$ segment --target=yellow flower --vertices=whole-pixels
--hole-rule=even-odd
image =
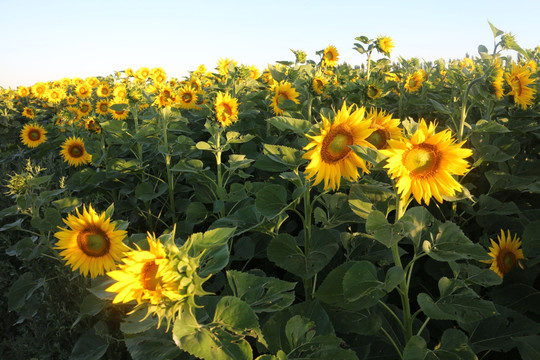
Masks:
[[[220,75],[227,76],[229,75],[229,71],[228,69],[231,64],[235,67],[237,66],[237,62],[231,59],[226,58],[224,59],[221,58],[218,62],[217,69]]]
[[[87,101],[83,102],[82,101],[79,105],[79,110],[82,117],[88,116],[92,110],[93,108],[91,103]]]
[[[255,80],[259,78],[260,76],[260,72],[258,68],[256,66],[252,65],[248,67],[249,71],[249,77]]]
[[[171,106],[175,103],[176,99],[171,88],[167,86],[164,86],[160,91],[160,92],[153,103],[159,107],[162,107]]]
[[[87,210],[84,206],[82,215],[77,208],[77,216],[69,214],[67,218],[62,220],[70,229],[63,228],[53,236],[59,239],[55,246],[56,249],[61,250],[60,254],[74,272],[78,269],[83,276],[90,274],[90,278],[95,278],[116,267],[115,262],[120,261],[127,248],[122,241],[126,235],[126,231],[116,229],[116,224],[109,219],[104,212],[98,215],[90,204]]]
[[[181,109],[198,109],[197,103],[197,99],[198,97],[197,93],[194,89],[189,86],[185,86],[181,88],[180,89],[176,100]]]
[[[376,109],[372,109],[366,114],[366,119],[370,124],[370,128],[374,129],[373,133],[369,136],[366,140],[376,148],[380,150],[388,147],[388,140],[398,140],[402,139],[402,132],[399,127],[400,123],[400,119],[396,118],[393,118],[391,114],[387,114],[384,110],[377,111]]]
[[[64,141],[62,145],[62,149],[59,153],[64,157],[64,161],[68,163],[71,166],[76,166],[83,165],[90,162],[93,157],[85,150],[84,142],[81,138],[72,136]]]
[[[89,77],[85,79],[85,81],[92,89],[98,86],[99,82],[99,80],[95,77]]]
[[[508,273],[517,261],[524,258],[523,252],[521,248],[522,243],[515,233],[513,239],[508,229],[507,236],[501,228],[501,234],[497,236],[498,243],[491,239],[490,239],[492,246],[488,249],[490,250],[489,254],[493,259],[482,261],[491,264],[490,269],[496,273],[502,278]]]
[[[31,148],[37,147],[39,145],[47,141],[46,133],[48,132],[40,125],[36,124],[27,124],[21,129],[20,137],[23,143],[27,146]]]
[[[110,112],[113,119],[118,120],[124,120],[128,117],[130,112],[129,107],[127,105],[127,101],[116,99],[115,104],[110,105],[109,107],[113,105],[119,104],[123,104],[126,105],[122,110],[114,110],[110,108],[109,109],[109,113]]]
[[[148,302],[155,305],[162,303],[166,299],[173,300],[177,300],[181,298],[179,291],[181,277],[179,273],[175,270],[171,261],[167,258],[167,254],[162,244],[153,235],[148,234],[147,239],[150,250],[143,250],[139,249],[128,252],[120,265],[118,270],[110,271],[106,274],[117,281],[105,291],[117,293],[112,303],[127,303],[134,300],[139,304],[144,302]]]
[[[135,74],[135,79],[139,82],[145,82],[149,76],[150,74],[150,70],[146,67],[140,67]]]
[[[75,105],[79,102],[78,101],[77,97],[70,95],[71,96],[67,96],[66,101],[68,105]]]
[[[76,90],[75,90],[78,97],[82,99],[89,98],[92,94],[92,87],[90,87],[87,83],[83,83],[78,85],[77,84]]]
[[[134,71],[130,68],[126,68],[124,72],[127,77],[134,77]]]
[[[216,114],[217,119],[222,126],[222,127],[226,127],[230,125],[238,119],[238,101],[236,98],[232,98],[228,93],[224,94],[221,91],[217,96],[214,103]]]
[[[66,93],[64,89],[62,88],[58,88],[54,87],[56,88],[51,88],[46,91],[45,97],[49,102],[54,103],[60,103],[65,97],[66,99]]]
[[[364,106],[352,112],[354,105],[348,108],[344,103],[341,109],[337,113],[332,123],[323,116],[323,123],[319,134],[313,136],[307,135],[312,141],[303,148],[308,151],[302,157],[311,160],[305,170],[306,178],[310,179],[315,178],[314,186],[324,180],[324,189],[339,189],[342,176],[351,181],[357,180],[360,175],[357,168],[361,168],[363,172],[369,173],[366,162],[355,153],[348,145],[372,146],[367,140],[374,130],[369,128],[371,123],[364,118],[365,112]]]
[[[390,37],[384,37],[382,36],[377,38],[376,42],[376,46],[378,51],[383,53],[387,56],[389,56],[391,51],[394,47],[394,43]]]
[[[22,115],[27,118],[30,119],[34,119],[35,115],[35,110],[33,108],[25,107],[23,110]]]
[[[526,109],[528,106],[533,104],[533,98],[536,92],[536,89],[532,87],[528,87],[528,85],[534,85],[534,81],[531,77],[531,73],[530,69],[526,66],[517,66],[516,64],[512,64],[512,69],[510,73],[505,74],[506,80],[511,89],[506,95],[513,95],[514,102],[519,105],[522,109]]]
[[[201,80],[197,77],[191,77],[187,84],[186,85],[192,88],[195,92],[200,93],[204,92],[203,91]]]
[[[432,196],[442,204],[444,196],[453,196],[462,189],[462,185],[454,179],[453,175],[464,175],[470,164],[464,159],[472,155],[472,151],[461,147],[466,141],[456,144],[449,129],[435,134],[435,124],[426,125],[425,121],[421,119],[415,132],[410,139],[388,141],[390,148],[380,151],[388,157],[386,166],[389,176],[393,179],[398,179],[396,185],[398,192],[406,205],[412,194],[419,204],[422,199],[428,206]]]
[[[323,94],[324,89],[327,84],[327,81],[323,78],[319,76],[315,76],[312,81],[312,87],[314,92],[319,95]]]
[[[27,97],[29,94],[30,96],[31,88],[23,86],[19,86],[21,87],[18,87],[17,92],[18,96],[23,97]]]
[[[468,58],[464,58],[460,63],[460,65],[462,69],[466,69],[469,73],[473,72],[475,68],[475,65],[472,59]]]
[[[283,111],[280,107],[280,103],[286,100],[290,100],[299,105],[299,101],[298,99],[299,93],[293,88],[291,83],[285,81],[281,81],[281,82],[273,86],[273,95],[271,99],[271,105],[273,110],[276,115],[282,115]]]
[[[34,96],[35,97],[39,99],[45,98],[44,97],[47,91],[47,85],[41,82],[38,82],[32,86],[32,92]]]
[[[167,79],[166,72],[161,68],[153,68],[150,72],[150,76],[155,84],[163,84],[166,80]]]
[[[418,70],[414,72],[414,73],[407,76],[404,86],[406,90],[410,93],[416,92],[422,85],[422,84],[424,80],[424,72],[420,70]]]
[[[265,70],[262,75],[262,81],[268,85],[269,86],[273,86],[275,82],[275,81],[272,76],[270,71],[269,70]]]
[[[497,59],[494,65],[494,69],[492,74],[490,74],[489,81],[489,88],[491,92],[495,95],[497,99],[501,99],[503,97],[504,93],[503,87],[504,73],[499,59]]]
[[[127,96],[127,90],[125,86],[123,85],[118,84],[116,85],[115,86],[113,92],[114,97],[117,98],[125,99]]]
[[[334,46],[330,45],[323,51],[322,65],[325,66],[331,67],[335,67],[337,64],[338,59],[339,55],[337,50]]]
[[[367,90],[367,96],[372,99],[376,99],[380,97],[382,93],[382,89],[376,85],[372,84],[369,84]]]
[[[95,111],[99,114],[103,115],[107,115],[109,112],[109,104],[110,104],[108,100],[101,100],[97,102],[96,105]]]
[[[112,92],[108,83],[103,82],[98,85],[96,92],[99,97],[109,97],[112,93]]]

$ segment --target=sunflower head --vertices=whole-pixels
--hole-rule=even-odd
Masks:
[[[487,79],[487,83],[489,91],[494,95],[495,95],[497,99],[501,99],[504,94],[503,84],[504,76],[504,72],[501,66],[500,60],[498,58],[494,64],[494,65],[492,70]]]
[[[368,85],[366,93],[369,98],[374,99],[380,98],[382,94],[382,90],[378,85],[374,84],[369,84],[371,85]]]
[[[238,101],[236,98],[232,98],[228,93],[224,94],[221,91],[217,96],[215,100],[214,105],[217,120],[223,127],[227,127],[238,120]]]
[[[280,106],[286,99],[295,103],[295,104],[299,104],[299,94],[293,86],[292,88],[292,84],[286,81],[282,81],[273,85],[273,94],[271,98],[271,105],[273,110],[276,115],[283,115],[283,110]]]
[[[323,51],[322,65],[328,67],[335,67],[337,64],[339,56],[339,54],[337,50],[334,46],[331,45],[326,48]]]
[[[422,71],[418,70],[413,73],[407,76],[407,77],[405,81],[404,88],[410,93],[412,93],[418,91],[422,85],[425,79],[424,80],[424,75]]]
[[[176,101],[179,107],[183,109],[199,109],[199,106],[197,105],[198,95],[194,89],[188,85],[186,85],[179,89],[178,94],[176,98]]]
[[[218,62],[217,69],[220,75],[225,76],[225,77],[229,75],[229,68],[230,66],[235,67],[237,66],[237,62],[234,60],[226,58],[224,59],[221,58]]]
[[[490,269],[499,275],[501,278],[512,269],[516,262],[524,258],[523,252],[521,248],[522,243],[515,233],[513,239],[509,230],[508,230],[506,235],[501,228],[501,233],[497,237],[497,243],[492,239],[490,239],[492,246],[488,249],[490,250],[489,255],[492,259],[484,261],[485,262],[491,264]]]
[[[314,76],[313,80],[312,81],[312,87],[314,92],[318,95],[322,95],[324,91],[324,89],[328,83],[328,81],[324,78],[320,76]]]
[[[376,39],[376,47],[378,51],[386,55],[387,56],[389,56],[391,51],[394,47],[394,45],[393,40],[389,37],[381,36]]]
[[[82,275],[94,278],[105,273],[115,268],[116,264],[122,257],[127,248],[122,241],[126,235],[126,231],[116,229],[116,224],[107,216],[105,212],[99,214],[89,205],[88,209],[83,206],[82,214],[77,208],[77,216],[69,214],[67,218],[62,221],[70,228],[59,228],[62,230],[53,235],[59,240],[54,247],[60,251],[60,255],[72,269],[74,271],[79,270]]]
[[[512,68],[510,73],[505,74],[505,78],[510,90],[507,94],[513,96],[514,102],[524,109],[533,104],[533,100],[536,90],[534,86],[535,80],[531,78],[532,74],[528,66],[519,66],[515,64],[512,64]]]
[[[379,150],[389,148],[388,141],[393,140],[401,140],[403,137],[400,127],[400,119],[394,118],[393,119],[392,114],[388,114],[383,110],[372,109],[367,113],[366,118],[370,123],[370,128],[375,129],[367,139],[367,140],[371,145]]]
[[[25,107],[23,110],[22,115],[27,118],[33,120],[35,116],[35,111],[34,109],[29,107]]]
[[[34,148],[43,143],[47,140],[46,134],[47,132],[41,125],[35,124],[26,124],[22,129],[20,135],[21,140],[27,147]]]
[[[303,149],[308,150],[302,157],[310,161],[305,170],[306,176],[309,180],[313,178],[315,186],[324,180],[324,189],[339,190],[341,177],[353,181],[357,180],[360,175],[358,167],[364,172],[369,173],[366,162],[353,151],[349,145],[359,145],[369,147],[373,147],[366,139],[375,131],[370,128],[370,122],[365,120],[365,108],[354,109],[354,105],[347,107],[344,103],[332,122],[322,116],[322,127],[316,135],[307,135],[312,141]]]
[[[65,162],[72,166],[76,167],[91,162],[92,156],[85,150],[84,142],[81,138],[72,136],[64,141],[61,147],[60,153],[63,157]]]
[[[388,140],[389,148],[380,151],[388,157],[386,167],[389,175],[393,179],[397,179],[396,187],[405,205],[412,195],[419,204],[423,200],[428,206],[432,196],[442,204],[443,196],[455,196],[456,192],[462,190],[462,185],[456,181],[453,176],[466,174],[470,164],[464,159],[472,155],[472,151],[462,147],[465,142],[455,143],[450,130],[444,130],[438,133],[435,132],[436,125],[431,122],[428,126],[422,118],[415,133],[409,139],[397,140]]]

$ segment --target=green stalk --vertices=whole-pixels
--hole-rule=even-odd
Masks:
[[[215,152],[217,172],[217,196],[219,200],[222,200],[221,197],[223,186],[222,163],[222,151],[220,143],[222,129],[220,128],[216,135],[216,152]],[[225,208],[224,204],[220,211],[220,217],[225,217]]]
[[[304,193],[304,239],[304,252],[306,257],[308,256],[310,251],[311,229],[312,209],[312,205],[310,197],[310,191],[311,187],[307,184],[308,185],[306,190]],[[314,291],[314,287],[313,283],[310,278],[305,280],[304,278],[303,283],[305,291],[305,295],[306,301],[311,301]]]
[[[163,138],[163,142],[166,153],[163,154],[165,159],[166,166],[167,178],[169,197],[169,204],[170,210],[172,214],[173,223],[176,223],[177,220],[175,208],[174,189],[174,178],[171,169],[171,157],[169,153],[168,140],[167,136],[168,134],[168,113],[169,109],[162,109],[161,115],[162,119]]]
[[[484,79],[484,75],[471,81],[468,85],[463,96],[462,101],[462,109],[461,113],[460,126],[458,132],[458,142],[461,142],[463,139],[464,127],[467,114],[467,105],[468,95],[473,85]]]
[[[367,63],[367,67],[366,78],[368,80],[370,79],[371,71],[371,66],[370,61],[371,63],[371,57],[373,49],[371,49],[368,53]]]

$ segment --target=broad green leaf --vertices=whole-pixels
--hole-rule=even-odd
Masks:
[[[287,193],[286,189],[282,186],[277,184],[271,184],[264,187],[256,193],[255,205],[258,211],[264,216],[268,218],[272,218],[280,213],[287,205]]]
[[[0,228],[0,232],[5,231],[11,229],[21,229],[20,225],[24,222],[25,219],[24,218],[20,218],[15,221],[11,223],[6,224]]]
[[[492,31],[494,39],[495,38],[499,36],[504,34],[504,31],[500,30],[493,25],[492,23],[488,21],[488,23]]]
[[[398,266],[394,266],[390,268],[389,268],[386,274],[384,285],[384,290],[388,293],[392,291],[395,288],[404,280],[405,274],[403,268],[402,268]]]
[[[120,325],[120,328],[123,334],[132,335],[142,333],[147,331],[153,328],[157,328],[157,319],[152,316],[147,316],[147,309],[141,309],[129,314],[129,315],[124,318]]]
[[[310,241],[309,253],[305,254],[303,250],[298,246],[295,238],[288,234],[280,234],[272,239],[267,249],[268,258],[278,266],[304,279],[309,279],[326,266],[338,250],[339,233],[333,230],[313,228],[312,231],[312,237]]]
[[[424,251],[426,251],[427,255],[438,261],[453,261],[463,259],[486,260],[490,258],[485,249],[479,243],[474,243],[464,235],[463,231],[455,224],[451,222],[446,222],[438,226],[438,231],[434,237],[433,241],[425,240],[423,246]]]
[[[229,239],[235,234],[236,228],[234,227],[221,227],[217,228],[211,229],[203,233],[195,233],[190,236],[192,243],[190,250],[190,255],[196,256],[204,250],[213,248],[220,247],[227,244]]]
[[[149,182],[141,182],[136,186],[135,191],[135,196],[140,200],[145,202],[150,201],[160,196],[168,190],[167,184],[163,183],[159,185],[157,191],[154,191],[154,186]]]
[[[228,331],[242,336],[250,336],[256,338],[261,342],[264,343],[264,341],[257,317],[255,313],[247,303],[236,297],[232,296],[225,296],[220,299],[217,305],[214,315],[213,323],[220,324]]]
[[[478,358],[471,348],[467,336],[460,330],[450,328],[445,330],[442,336],[439,347],[435,351],[430,351],[425,359],[434,360],[446,359],[451,360],[477,360]]]
[[[125,335],[124,339],[130,356],[134,360],[146,360],[150,359],[155,360],[166,360],[183,358],[182,357],[186,355],[178,348],[172,339],[171,332],[166,332],[166,326],[156,330],[156,326],[153,326],[143,333],[138,333],[135,335]]]
[[[517,344],[518,349],[523,360],[536,360],[540,359],[540,335],[528,335],[530,336],[516,337],[512,338]]]
[[[107,288],[116,282],[115,280],[108,277],[98,277],[92,281],[92,287],[88,289],[91,293],[100,299],[105,300],[113,300],[117,293],[104,291]]]
[[[540,255],[540,237],[537,235],[540,234],[540,220],[536,220],[527,224],[523,232],[522,239],[522,243],[523,253],[526,258],[530,259],[536,256]]]
[[[493,271],[487,267],[481,268],[472,264],[464,263],[459,263],[449,262],[450,265],[455,272],[459,273],[459,278],[463,279],[466,283],[471,284],[475,284],[480,285],[484,287],[488,287],[502,284],[502,279]]]
[[[303,135],[312,127],[311,123],[307,120],[294,118],[283,116],[276,116],[265,120],[269,123],[277,128],[282,131],[290,130],[298,134]]]
[[[315,323],[307,318],[303,317],[299,315],[295,315],[288,321],[285,327],[285,332],[288,342],[290,348],[294,349],[298,347],[311,341],[315,335]]]
[[[72,328],[81,320],[85,317],[90,316],[94,316],[101,312],[105,307],[105,302],[97,297],[90,293],[83,300],[80,306],[79,314],[77,318],[72,325]]]
[[[188,160],[184,159],[180,159],[171,169],[171,171],[175,172],[194,173],[199,173],[204,170],[204,165],[202,161],[197,159],[190,159]]]
[[[426,341],[421,337],[416,335],[411,337],[407,343],[404,350],[403,355],[403,360],[421,360],[425,358],[428,352]]]
[[[343,340],[333,335],[325,335],[317,336],[307,343],[293,350],[292,354],[288,354],[291,359],[310,359],[317,360],[326,359],[333,360],[331,359],[350,360],[358,360],[358,358],[354,351],[342,348]]]
[[[479,120],[475,125],[473,128],[472,132],[475,133],[498,133],[496,134],[507,133],[511,131],[505,126],[495,121]]]
[[[374,236],[375,239],[389,248],[400,241],[404,236],[407,229],[405,221],[399,222],[399,221],[395,224],[390,224],[383,213],[377,210],[370,212],[366,221],[366,231]]]
[[[282,145],[278,145],[264,144],[263,149],[264,154],[269,157],[273,161],[286,166],[291,169],[295,169],[306,160],[302,160],[303,151],[297,149]]]
[[[48,232],[48,231],[52,232],[57,231],[59,226],[63,225],[62,218],[59,211],[55,208],[49,207],[44,210],[44,218],[40,218],[39,215],[32,218],[31,223],[32,227],[33,227],[44,232]]]
[[[357,155],[367,162],[372,163],[376,168],[387,158],[382,153],[375,149],[369,147],[358,145],[348,145],[355,153]]]
[[[500,305],[506,306],[513,310],[523,314],[530,312],[536,314],[540,314],[540,309],[538,305],[540,302],[540,292],[537,287],[521,283],[509,283],[501,287],[496,287],[491,290],[491,296],[494,302]]]
[[[377,270],[374,264],[368,261],[359,261],[354,263],[352,267],[344,274],[343,281],[343,294],[346,301],[351,302],[357,302],[361,300],[366,308],[373,306],[386,294],[384,290],[385,284],[377,279]]]
[[[233,291],[234,295],[244,301],[256,312],[271,312],[281,310],[291,305],[295,298],[294,290],[296,283],[284,281],[276,278],[256,275],[233,270],[227,271],[227,278],[229,285]]]
[[[190,202],[186,210],[186,220],[191,223],[196,224],[197,224],[205,220],[208,215],[208,211],[203,203],[199,202]]]
[[[245,143],[255,138],[255,136],[250,134],[241,134],[237,132],[233,131],[229,131],[227,132],[226,133],[226,138],[228,143]]]
[[[74,346],[71,353],[70,359],[77,360],[100,360],[105,354],[108,348],[108,344],[105,338],[101,336],[97,335],[96,331],[93,327],[88,330],[84,333],[81,336],[77,341]]]
[[[31,297],[35,290],[36,290],[45,284],[45,280],[43,277],[36,281],[33,277],[31,272],[27,272],[18,277],[18,278],[13,284],[10,288],[7,295],[8,299],[8,311],[17,311],[23,307],[27,299]]]
[[[429,238],[429,231],[432,226],[434,222],[434,218],[432,214],[423,206],[412,207],[413,208],[408,209],[400,220],[401,222],[408,223],[409,227],[408,225],[406,236],[412,240],[414,245],[417,249],[421,247],[423,240]]]
[[[389,201],[394,196],[394,192],[382,186],[366,184],[354,184],[350,189],[348,202],[350,207],[356,214],[366,220],[373,209],[378,210],[384,213],[388,210]]]

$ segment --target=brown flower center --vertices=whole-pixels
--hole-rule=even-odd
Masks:
[[[182,95],[182,100],[187,103],[190,103],[192,100],[192,95],[188,93],[186,93]]]
[[[322,160],[327,163],[333,163],[338,161],[345,157],[352,150],[348,145],[353,145],[353,135],[342,126],[340,125],[330,130],[330,131],[324,138],[322,143],[321,156]]]
[[[109,253],[109,251],[111,244],[110,240],[102,229],[94,226],[86,228],[77,235],[77,242],[78,246],[87,256],[94,257],[101,257]]]
[[[69,146],[68,151],[69,155],[74,158],[78,158],[84,155],[85,151],[84,147],[83,147],[78,144],[71,144],[73,145]]]
[[[387,141],[390,137],[390,135],[387,130],[381,127],[375,125],[371,127],[376,127],[376,129],[366,140],[378,149],[382,149],[386,147],[387,143]]]
[[[39,130],[33,129],[28,133],[29,138],[33,141],[38,141],[41,137],[41,132]]]
[[[517,260],[515,255],[514,252],[506,250],[501,250],[497,257],[497,264],[502,274],[505,274],[510,271],[512,267],[513,267]]]
[[[159,281],[156,277],[159,266],[153,261],[147,261],[144,265],[141,271],[140,280],[142,284],[144,289],[154,291],[159,283]]]
[[[420,144],[415,146],[411,149],[404,153],[402,161],[403,165],[407,168],[412,176],[422,178],[431,176],[439,167],[440,158],[440,154],[436,147],[430,144]]]

